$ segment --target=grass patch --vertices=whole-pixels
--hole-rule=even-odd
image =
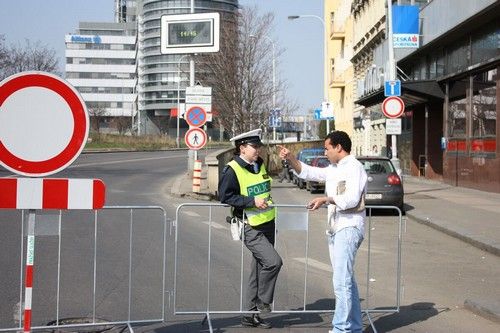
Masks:
[[[121,150],[119,149],[128,150],[156,150],[176,148],[175,138],[171,138],[166,136],[155,135],[133,136],[90,133],[88,141],[84,149],[112,149]],[[230,142],[210,142],[206,145],[209,147],[216,147],[225,146],[230,147]],[[180,148],[187,148],[183,138],[180,139]]]

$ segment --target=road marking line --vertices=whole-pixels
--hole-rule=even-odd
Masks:
[[[211,221],[213,222],[211,224],[212,228],[219,229],[229,229],[224,226],[216,222]],[[210,225],[209,221],[202,221],[200,222],[207,225],[207,226]]]
[[[309,258],[307,261],[308,267],[312,267],[317,269],[329,272],[333,272],[332,268],[330,264],[326,264],[318,261],[314,259]],[[293,260],[295,260],[304,264],[306,263],[306,258],[293,258]]]
[[[181,213],[192,217],[199,217],[202,216],[198,214],[198,213],[190,211],[184,211]]]

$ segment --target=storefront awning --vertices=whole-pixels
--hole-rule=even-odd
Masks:
[[[403,100],[407,108],[415,105],[426,103],[426,102],[444,100],[444,94],[441,88],[437,82],[433,80],[425,80],[420,81],[406,81],[402,82],[402,95],[400,96]],[[355,103],[366,107],[381,103],[385,99],[383,87],[371,93],[370,93],[355,101]]]

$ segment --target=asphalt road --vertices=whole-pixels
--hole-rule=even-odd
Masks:
[[[207,331],[207,326],[200,326],[201,315],[173,315],[174,311],[228,311],[240,309],[241,267],[241,244],[230,239],[228,226],[224,221],[229,209],[207,202],[171,197],[170,188],[174,179],[186,174],[187,152],[82,154],[75,163],[56,177],[101,178],[107,185],[107,206],[139,205],[144,206],[158,205],[165,208],[167,219],[166,230],[161,210],[133,210],[133,226],[129,209],[99,211],[97,225],[91,212],[77,211],[63,213],[61,217],[61,253],[58,261],[59,226],[57,212],[44,212],[37,222],[37,235],[35,249],[35,280],[33,296],[33,325],[43,325],[56,318],[56,295],[59,288],[59,318],[92,317],[95,290],[95,317],[114,321],[126,320],[129,314],[132,320],[161,319],[163,254],[165,238],[166,261],[165,302],[167,323],[153,325],[136,331],[175,332],[192,332]],[[497,290],[500,267],[498,258],[420,224],[408,221],[402,225],[403,249],[399,313],[372,314],[372,319],[379,332],[497,332],[499,325],[475,315],[463,308],[463,300],[471,295],[477,298]],[[279,208],[284,227],[278,232],[277,247],[285,262],[276,289],[275,310],[286,311],[301,309],[305,303],[308,309],[323,310],[333,308],[330,266],[324,232],[324,210],[309,214],[309,236],[302,230],[286,230],[302,221],[306,216],[302,208]],[[399,229],[398,218],[386,212],[374,214],[358,256],[356,268],[363,308],[389,310],[397,306],[397,245]],[[15,326],[20,292],[21,232],[20,211],[0,211],[0,266],[0,328]],[[276,330],[287,332],[327,332],[330,328],[331,314],[274,313],[268,316]],[[278,204],[304,204],[313,196],[308,192],[287,184],[274,186],[273,197]],[[249,330],[240,326],[238,314],[212,315],[212,323],[218,332],[245,332]],[[177,255],[176,294],[174,303],[175,231],[177,231]],[[243,253],[244,276],[249,258],[246,249]],[[96,282],[94,287],[94,245],[96,245]],[[200,204],[181,206],[177,219],[176,208],[188,202]],[[62,273],[58,289],[57,283],[58,269]],[[372,332],[365,317],[366,332]],[[9,176],[8,172],[0,171],[0,177]],[[129,311],[129,291],[132,300]],[[177,228],[170,228],[175,221]]]

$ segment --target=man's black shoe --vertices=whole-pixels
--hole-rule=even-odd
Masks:
[[[251,317],[244,316],[241,321],[241,322],[243,326],[256,327],[264,329],[268,329],[272,328],[272,326],[269,322],[265,321],[257,315],[254,315]]]
[[[271,308],[270,304],[265,303],[261,302],[260,302],[256,304],[258,310],[262,313],[267,313],[271,312]]]

